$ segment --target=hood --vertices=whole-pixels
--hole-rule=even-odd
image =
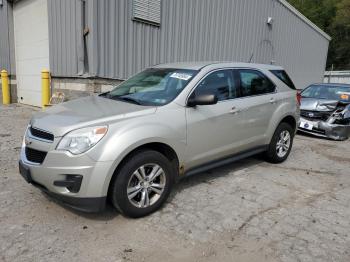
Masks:
[[[71,130],[87,126],[102,124],[106,122],[112,122],[134,117],[137,117],[150,114],[155,113],[157,107],[142,106],[125,102],[100,97],[96,95],[97,96],[90,96],[75,100],[56,105],[42,112],[35,114],[31,121],[31,126],[54,133],[55,137],[63,135]]]
[[[301,101],[300,109],[303,110],[317,111],[326,112],[330,111],[330,112],[335,110],[339,102],[340,101],[335,100],[331,100],[312,98],[302,98]]]

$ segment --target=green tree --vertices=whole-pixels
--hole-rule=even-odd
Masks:
[[[337,69],[350,69],[350,0],[341,0],[337,5],[337,10],[336,15],[334,21],[332,25],[332,34],[333,40],[331,44],[332,52],[332,56],[328,57],[329,64],[334,64]]]
[[[307,17],[318,26],[323,30],[327,31],[332,24],[337,10],[336,5],[339,0],[289,0],[290,3],[299,10]]]

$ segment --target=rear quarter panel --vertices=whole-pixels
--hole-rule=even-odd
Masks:
[[[300,110],[296,97],[296,90],[293,90],[288,88],[288,90],[283,89],[278,91],[276,94],[277,105],[276,109],[271,117],[269,125],[267,132],[265,144],[269,144],[274,133],[277,127],[285,117],[290,116],[294,117],[294,118],[298,127],[299,120]]]

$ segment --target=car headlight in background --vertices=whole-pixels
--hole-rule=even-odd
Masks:
[[[63,150],[68,151],[75,155],[80,154],[85,152],[97,144],[104,136],[107,132],[108,128],[107,126],[100,126],[96,127],[89,127],[75,130],[70,132],[63,137],[59,143],[56,149],[59,150]]]

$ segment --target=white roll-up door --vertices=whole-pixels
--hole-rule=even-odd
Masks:
[[[39,106],[41,105],[41,79],[40,74],[42,69],[49,69],[49,45],[48,22],[47,0],[23,0],[21,1],[15,2],[13,11],[14,19],[15,54],[16,60],[16,72],[17,84],[18,102],[30,105]]]

